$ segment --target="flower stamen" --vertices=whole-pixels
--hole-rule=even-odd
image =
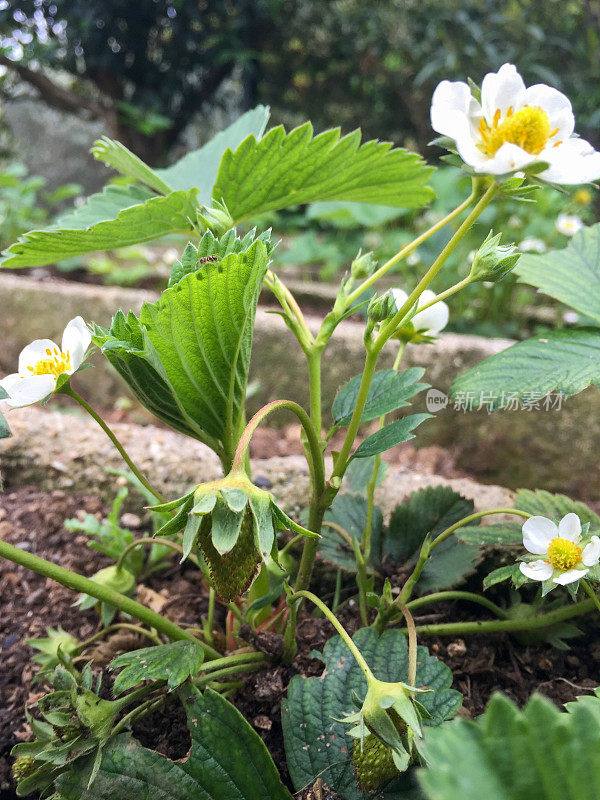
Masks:
[[[582,549],[576,544],[570,540],[560,537],[552,539],[548,547],[547,556],[547,561],[553,568],[563,570],[570,570],[580,561],[582,553]]]
[[[548,115],[541,107],[525,106],[515,112],[510,105],[503,120],[500,109],[495,110],[491,127],[483,117],[479,124],[479,133],[481,137],[480,149],[492,158],[504,143],[516,144],[530,154],[537,155],[543,151],[549,140],[558,133],[558,128],[551,130]]]
[[[68,371],[72,370],[72,365],[69,350],[64,353],[55,348],[53,353],[48,347],[46,350],[47,358],[40,359],[36,364],[27,368],[32,375],[45,375],[50,374],[56,377]]]

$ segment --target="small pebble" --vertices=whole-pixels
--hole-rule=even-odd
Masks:
[[[467,650],[465,642],[461,639],[457,639],[449,644],[447,647],[447,652],[448,656],[453,657],[465,657]]]
[[[126,512],[121,517],[121,523],[123,527],[128,528],[132,528],[136,529],[142,527],[142,522],[141,518],[137,515],[132,513]]]

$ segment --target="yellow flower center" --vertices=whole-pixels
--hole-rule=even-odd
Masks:
[[[56,347],[52,350],[46,347],[46,353],[48,357],[40,359],[34,366],[28,366],[27,368],[32,375],[43,375],[50,374],[56,377],[72,369],[69,350],[64,353]]]
[[[547,560],[555,569],[568,570],[573,568],[581,558],[582,550],[578,545],[568,539],[557,537],[550,542],[547,553]]]
[[[501,120],[501,109],[496,109],[491,126],[482,118],[479,125],[479,132],[481,136],[480,149],[492,158],[500,147],[507,142],[517,145],[530,154],[537,155],[542,152],[551,138],[558,132],[558,128],[551,130],[548,115],[542,108],[531,106],[526,106],[514,113],[512,106],[507,110],[506,116]],[[561,142],[556,142],[553,146],[557,146]]]
[[[573,198],[575,202],[579,205],[586,205],[588,204],[593,200],[591,192],[586,189],[579,189],[574,193]]]

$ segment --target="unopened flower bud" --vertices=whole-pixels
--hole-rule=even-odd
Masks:
[[[363,255],[360,249],[351,266],[351,274],[354,279],[363,279],[372,274],[377,264],[372,252],[370,251],[364,254]]]
[[[396,306],[394,298],[390,292],[387,292],[383,295],[378,297],[376,296],[371,299],[367,308],[367,312],[368,318],[374,322],[378,323],[387,319],[395,313],[396,313]]]
[[[469,278],[471,282],[482,281],[488,281],[495,282],[500,280],[504,277],[513,269],[520,257],[514,245],[500,245],[501,234],[494,235],[491,230],[485,240],[476,253],[471,268]]]
[[[224,203],[216,201],[212,208],[205,208],[202,213],[198,213],[198,218],[203,225],[217,237],[220,237],[234,226],[234,221]]]

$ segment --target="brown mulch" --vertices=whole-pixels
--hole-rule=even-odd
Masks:
[[[472,718],[482,712],[492,692],[500,689],[521,706],[538,689],[560,705],[600,685],[600,632],[591,629],[586,636],[570,641],[571,649],[563,652],[547,645],[525,646],[506,636],[481,636],[462,639],[432,638],[423,641],[437,657],[446,662],[454,671],[454,685],[465,697],[462,715]],[[60,625],[82,640],[99,628],[95,611],[82,612],[72,607],[73,592],[7,561],[0,560],[0,595],[2,602],[0,627],[0,800],[11,800],[15,797],[10,772],[10,748],[28,736],[23,707],[32,692],[31,681],[37,668],[29,661],[33,652],[26,642],[28,638],[45,635],[45,627]],[[108,561],[86,545],[87,537],[66,531],[63,519],[87,512],[101,516],[104,511],[94,497],[71,496],[59,491],[46,495],[30,487],[0,495],[0,539],[90,576]],[[309,656],[312,649],[320,650],[333,632],[328,621],[303,614],[299,622],[300,653],[292,666],[271,665],[247,677],[244,686],[232,699],[266,743],[286,783],[290,787],[285,758],[280,717],[281,700],[293,674],[320,675],[323,664]],[[143,601],[158,609],[166,603],[174,621],[196,624],[206,609],[206,594],[196,572],[173,563],[172,567],[148,580]],[[173,703],[146,719],[134,729],[139,741],[173,758],[184,758],[190,745],[182,709]],[[417,623],[471,618],[472,608],[459,604],[430,605],[417,616]],[[306,800],[337,800],[324,785],[298,796]],[[346,605],[341,619],[351,631],[357,627],[356,611]],[[97,654],[107,663],[114,655],[119,642],[112,642],[107,652]],[[277,640],[254,642],[258,646],[277,650]],[[144,643],[121,639],[120,646],[134,648]],[[218,606],[217,622],[223,623],[223,610]]]

